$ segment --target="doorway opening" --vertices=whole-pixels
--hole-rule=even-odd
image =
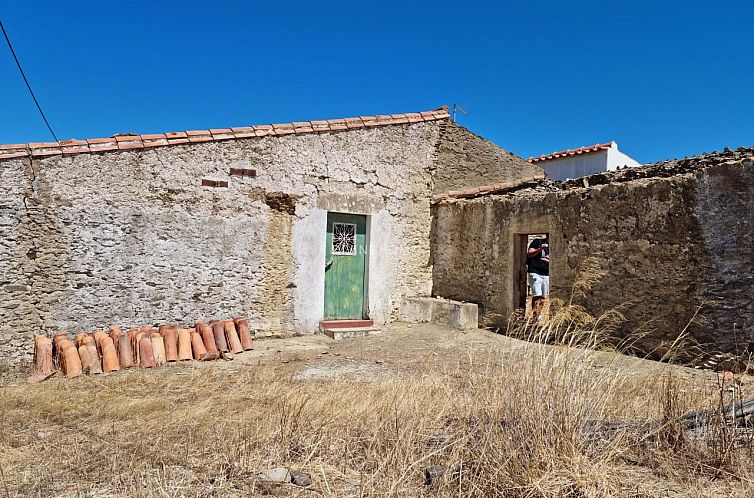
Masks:
[[[514,251],[513,258],[513,310],[522,318],[532,317],[532,298],[533,296],[531,284],[528,274],[528,251],[531,246],[535,248],[546,241],[548,244],[546,261],[549,271],[549,233],[543,232],[531,233],[515,234],[513,247]],[[547,291],[549,294],[549,274],[548,277],[548,287]]]

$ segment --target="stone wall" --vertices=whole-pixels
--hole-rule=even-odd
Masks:
[[[430,199],[436,170],[445,172],[444,185],[460,188],[476,184],[477,177],[460,170],[454,179],[448,172],[461,163],[443,145],[443,136],[451,134],[455,146],[465,150],[467,141],[479,147],[480,138],[446,120],[302,135],[271,136],[133,150],[0,160],[0,291],[0,357],[10,360],[30,353],[33,334],[98,329],[114,324],[131,327],[146,323],[198,321],[244,314],[259,336],[314,332],[323,313],[326,215],[329,210],[368,215],[369,242],[367,296],[370,317],[381,323],[395,318],[403,296],[430,295],[432,274],[429,244],[431,222]],[[257,177],[229,176],[230,168],[255,168]],[[228,187],[202,187],[202,178],[227,181]],[[506,175],[505,164],[491,163],[490,170]]]
[[[462,127],[448,121],[440,124],[440,138],[437,149],[437,160],[434,173],[434,194],[462,188],[478,186],[530,177],[545,174],[541,168],[512,153],[505,150]]]
[[[641,168],[564,183],[552,182],[506,194],[440,202],[434,209],[433,263],[434,295],[479,303],[482,324],[504,327],[517,299],[513,292],[515,240],[518,234],[549,233],[551,244],[551,280],[553,297],[568,299],[580,268],[591,258],[608,272],[580,302],[594,315],[616,308],[627,318],[619,334],[623,335],[640,330],[649,334],[637,344],[646,353],[661,354],[699,310],[699,319],[688,328],[698,341],[726,351],[745,350],[751,343],[754,324],[754,280],[753,263],[754,185],[753,150],[749,149],[730,154]]]

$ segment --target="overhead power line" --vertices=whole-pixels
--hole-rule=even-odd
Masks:
[[[23,69],[17,56],[7,33],[0,19],[0,27],[13,57],[31,96],[38,110],[48,129],[56,142],[59,141],[51,126],[40,105],[25,74]]]

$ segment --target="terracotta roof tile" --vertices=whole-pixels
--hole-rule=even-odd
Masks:
[[[140,140],[142,136],[138,135],[117,135],[113,137],[115,141],[119,142],[131,142],[135,140]]]
[[[314,130],[310,122],[294,122],[293,124],[295,132],[295,133],[299,134],[300,133],[312,133]]]
[[[61,149],[56,144],[54,147],[46,148],[40,148],[32,149],[31,153],[32,157],[45,157],[55,155],[61,155],[62,153]]]
[[[256,125],[258,126],[253,126],[255,133],[256,136],[259,137],[273,134],[274,132],[272,125]]]
[[[141,139],[135,136],[136,140],[126,141],[118,141],[118,150],[127,150],[143,148],[143,143]]]
[[[207,134],[205,135],[197,135],[189,136],[188,138],[188,142],[191,143],[197,143],[208,142],[213,141],[213,137],[211,135]]]
[[[143,145],[145,148],[149,148],[162,146],[169,145],[170,141],[165,138],[157,138],[153,139],[145,138],[143,140]]]
[[[29,144],[8,144],[4,145],[0,145],[0,151],[5,150],[14,150],[18,149],[27,148]]]
[[[393,118],[393,123],[396,124],[404,124],[409,123],[408,117],[404,114],[394,114],[390,116]]]
[[[69,146],[61,146],[62,153],[67,155],[68,154],[76,154],[81,153],[90,152],[88,145],[82,146],[74,145]]]
[[[362,128],[364,127],[364,123],[363,122],[360,118],[356,117],[354,118],[347,118],[345,119],[346,125],[348,129]]]
[[[27,157],[30,155],[30,151],[27,149],[18,149],[14,150],[8,150],[0,152],[0,159],[8,159],[20,157]]]
[[[95,153],[119,150],[129,150],[186,144],[266,136],[271,135],[280,136],[284,135],[342,131],[367,127],[406,124],[449,119],[447,106],[431,111],[415,113],[354,117],[350,118],[251,126],[243,127],[197,130],[137,135],[118,135],[107,138],[94,138],[83,140],[66,140],[59,142],[43,142],[0,145],[0,160],[21,157],[43,157],[62,154],[69,155],[83,153]]]
[[[116,143],[116,140],[113,138],[96,138],[92,139],[88,139],[86,140],[87,144],[91,147],[93,145],[105,144]]]
[[[59,146],[58,142],[40,142],[36,143],[31,143],[27,144],[28,148],[34,149],[45,148],[53,147],[57,147]],[[86,142],[83,143],[86,144]]]
[[[272,127],[274,135],[287,135],[295,133],[293,126],[290,122],[286,124],[273,124]]]
[[[80,140],[73,139],[69,140],[66,140],[58,142],[60,146],[86,146],[88,141],[84,140]],[[30,147],[37,144],[29,144]]]
[[[118,150],[118,144],[114,139],[103,140],[101,141],[90,141],[89,148],[91,152],[101,152],[114,150]]]
[[[330,126],[330,131],[337,131],[344,130],[348,129],[345,119],[331,119],[333,120],[328,120],[329,128]]]
[[[423,122],[423,119],[420,113],[407,113],[406,116],[410,124],[411,123]]]
[[[254,131],[254,127],[248,126],[250,127],[235,127],[230,129],[236,138],[240,138],[251,137],[255,136]]]
[[[598,144],[576,148],[577,149],[568,149],[561,151],[541,155],[537,157],[531,157],[527,160],[531,163],[535,163],[543,161],[578,155],[610,149],[613,143],[614,142],[607,142],[609,143]]]
[[[209,131],[213,139],[217,141],[233,139],[237,137],[230,128],[225,128],[223,129],[210,129]]]

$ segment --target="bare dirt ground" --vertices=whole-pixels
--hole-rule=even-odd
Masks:
[[[255,350],[236,355],[233,361],[171,363],[154,371],[177,372],[187,369],[208,369],[231,373],[235,370],[256,367],[272,368],[282,375],[290,375],[299,380],[342,380],[371,381],[417,377],[428,371],[446,371],[473,369],[480,372],[494,373],[503,362],[514,363],[531,354],[532,348],[545,351],[564,347],[534,344],[482,329],[461,331],[433,324],[414,324],[394,323],[381,327],[379,335],[335,341],[322,334],[255,340]],[[613,372],[617,369],[637,375],[658,375],[658,369],[715,390],[720,382],[720,375],[712,371],[693,369],[670,364],[664,364],[611,352],[597,352],[572,348],[569,355],[586,354],[591,360],[589,367],[597,371]],[[29,369],[20,369],[5,375],[1,386],[23,385]],[[753,379],[742,375],[738,383],[754,393]],[[116,372],[113,376],[123,376],[138,370]],[[104,380],[109,376],[99,376]]]
[[[661,429],[626,431],[597,444],[580,433],[586,422],[652,421],[698,407],[713,406],[720,397],[751,396],[754,386],[747,375],[725,382],[719,374],[604,352],[528,343],[483,330],[462,332],[433,325],[392,324],[376,336],[338,341],[319,335],[255,341],[255,350],[237,355],[233,361],[175,363],[149,370],[134,369],[113,374],[66,379],[58,376],[37,385],[25,385],[22,375],[7,376],[0,390],[3,402],[0,412],[0,496],[170,496],[494,496],[750,496],[752,485],[748,462],[709,442],[698,443]],[[279,467],[305,471],[313,481],[306,489],[289,483],[270,484],[259,480],[258,471]],[[428,487],[424,469],[434,466],[445,469],[443,479]]]
[[[301,380],[316,379],[370,381],[390,379],[403,379],[420,376],[429,371],[464,371],[470,368],[478,372],[497,373],[503,362],[514,364],[531,355],[533,349],[547,351],[566,347],[534,344],[483,329],[462,331],[432,324],[411,324],[395,323],[382,327],[379,335],[363,338],[335,341],[321,334],[280,339],[260,340],[255,343],[255,350],[236,357],[235,361],[206,365],[192,363],[193,367],[236,369],[249,364],[257,366],[275,366]],[[721,381],[721,375],[709,370],[695,369],[643,359],[612,352],[600,352],[570,348],[568,353],[577,357],[583,354],[589,368],[606,376],[617,371],[635,376],[669,374],[694,384],[699,388],[718,389]],[[737,381],[744,391],[754,393],[754,385],[750,376],[739,376]]]

